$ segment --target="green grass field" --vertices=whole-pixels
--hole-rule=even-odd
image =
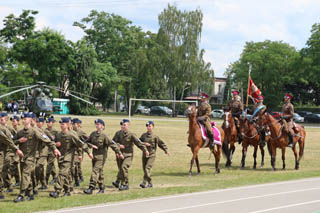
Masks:
[[[179,118],[162,120],[156,120],[158,117],[132,117],[131,130],[139,136],[146,131],[145,124],[147,120],[139,120],[136,118],[155,119],[155,133],[161,137],[168,145],[171,156],[166,156],[160,148],[157,152],[157,158],[153,170],[153,182],[154,188],[150,189],[141,189],[139,186],[142,180],[143,174],[141,162],[141,151],[137,148],[135,148],[134,160],[129,172],[130,191],[120,192],[111,186],[111,182],[114,181],[117,173],[117,168],[113,151],[109,149],[108,158],[104,170],[105,183],[106,187],[105,194],[101,195],[87,195],[83,194],[83,190],[88,187],[88,183],[91,172],[91,164],[90,160],[86,155],[82,167],[85,179],[80,187],[76,188],[71,197],[66,197],[55,199],[49,197],[48,193],[54,190],[51,184],[48,190],[42,191],[36,196],[34,201],[27,201],[16,204],[12,202],[19,192],[17,187],[12,194],[5,193],[6,199],[0,201],[0,212],[30,212],[52,210],[70,207],[128,200],[159,196],[226,188],[247,185],[288,180],[319,176],[320,161],[318,160],[320,155],[320,144],[317,140],[320,136],[319,129],[306,127],[307,133],[305,152],[298,171],[294,170],[294,158],[291,149],[287,149],[286,156],[287,169],[284,171],[279,170],[275,172],[271,172],[270,159],[269,155],[266,151],[265,164],[264,168],[259,168],[252,170],[253,161],[252,152],[253,148],[249,147],[246,163],[246,168],[240,171],[241,149],[241,145],[236,144],[236,151],[231,168],[226,169],[224,165],[226,160],[223,157],[220,166],[222,172],[218,175],[214,176],[214,159],[212,155],[209,160],[209,149],[202,149],[199,156],[201,171],[201,175],[188,176],[189,165],[191,157],[191,152],[187,145],[187,137],[188,123],[186,118]],[[119,123],[121,119],[117,117],[104,118],[106,125],[105,131],[111,138],[116,131],[120,129]],[[83,129],[89,134],[95,130],[94,117],[81,117],[83,124]],[[281,154],[279,149],[277,155],[277,168],[282,168]],[[258,165],[260,165],[261,156],[259,150],[258,155]],[[195,166],[193,172],[197,172]],[[58,123],[55,128],[59,128]]]

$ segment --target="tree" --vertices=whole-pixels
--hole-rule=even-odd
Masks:
[[[247,91],[248,71],[250,63],[252,66],[251,76],[254,82],[262,92],[265,97],[265,102],[268,107],[273,108],[279,105],[282,100],[284,92],[287,92],[284,86],[292,82],[294,70],[292,65],[299,54],[294,47],[280,41],[271,41],[267,40],[263,42],[247,42],[239,60],[233,63],[226,71],[227,76],[232,79],[233,85],[234,88],[239,89],[244,88],[244,91]]]

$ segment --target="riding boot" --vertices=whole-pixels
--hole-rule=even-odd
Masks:
[[[290,133],[288,134],[289,142],[287,146],[291,148],[293,148],[293,135]]]
[[[241,144],[242,140],[242,137],[240,133],[240,128],[237,124],[236,126],[237,134],[238,139],[238,143]]]

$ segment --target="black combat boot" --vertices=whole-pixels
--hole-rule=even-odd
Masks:
[[[80,185],[79,181],[75,181],[74,186],[75,187],[79,187]]]
[[[59,197],[59,193],[60,192],[57,191],[49,193],[49,196],[54,198],[58,198]]]
[[[127,185],[120,185],[119,190],[120,191],[129,190],[129,186]]]
[[[92,194],[94,189],[93,187],[89,187],[89,188],[84,190],[84,193],[87,194]]]
[[[13,192],[13,189],[11,188],[9,188],[4,192],[8,193]]]
[[[12,201],[16,203],[24,201],[24,196],[20,195],[17,195],[19,196]]]
[[[152,183],[150,183],[145,187],[150,188],[154,187],[153,186]]]
[[[34,200],[34,195],[27,195],[26,198],[27,201],[31,201]]]
[[[141,188],[146,188],[146,184],[147,183],[143,182],[139,185]]]
[[[99,186],[99,192],[98,190],[97,194],[103,194],[104,192],[104,190],[105,188],[101,186],[100,188]]]
[[[79,181],[80,183],[85,181],[84,180],[84,179],[82,175],[80,175]]]
[[[119,188],[120,181],[116,180],[117,181],[112,182],[112,185],[117,188]]]
[[[287,146],[291,148],[293,148],[293,137],[289,132],[288,136],[289,138],[289,142]]]
[[[45,185],[43,185],[38,189],[40,190],[44,190],[49,188]]]

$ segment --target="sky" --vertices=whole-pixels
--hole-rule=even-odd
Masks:
[[[74,41],[81,39],[84,34],[81,29],[72,26],[73,22],[78,21],[85,17],[87,17],[91,10],[103,11],[116,14],[132,21],[133,25],[139,26],[145,31],[157,32],[159,28],[158,19],[158,15],[166,8],[169,3],[176,5],[179,10],[193,10],[200,8],[203,14],[203,26],[200,47],[205,50],[205,54],[204,58],[206,62],[210,62],[216,77],[224,77],[224,72],[229,65],[238,60],[246,42],[261,42],[266,40],[286,42],[298,50],[305,47],[307,41],[311,34],[310,31],[313,24],[320,23],[320,0],[174,0],[65,0],[1,0],[0,7],[0,28],[3,28],[3,21],[5,17],[12,13],[17,16],[22,13],[22,9],[30,9],[40,11],[36,18],[36,26],[39,31],[45,27],[59,31],[68,39]]]

